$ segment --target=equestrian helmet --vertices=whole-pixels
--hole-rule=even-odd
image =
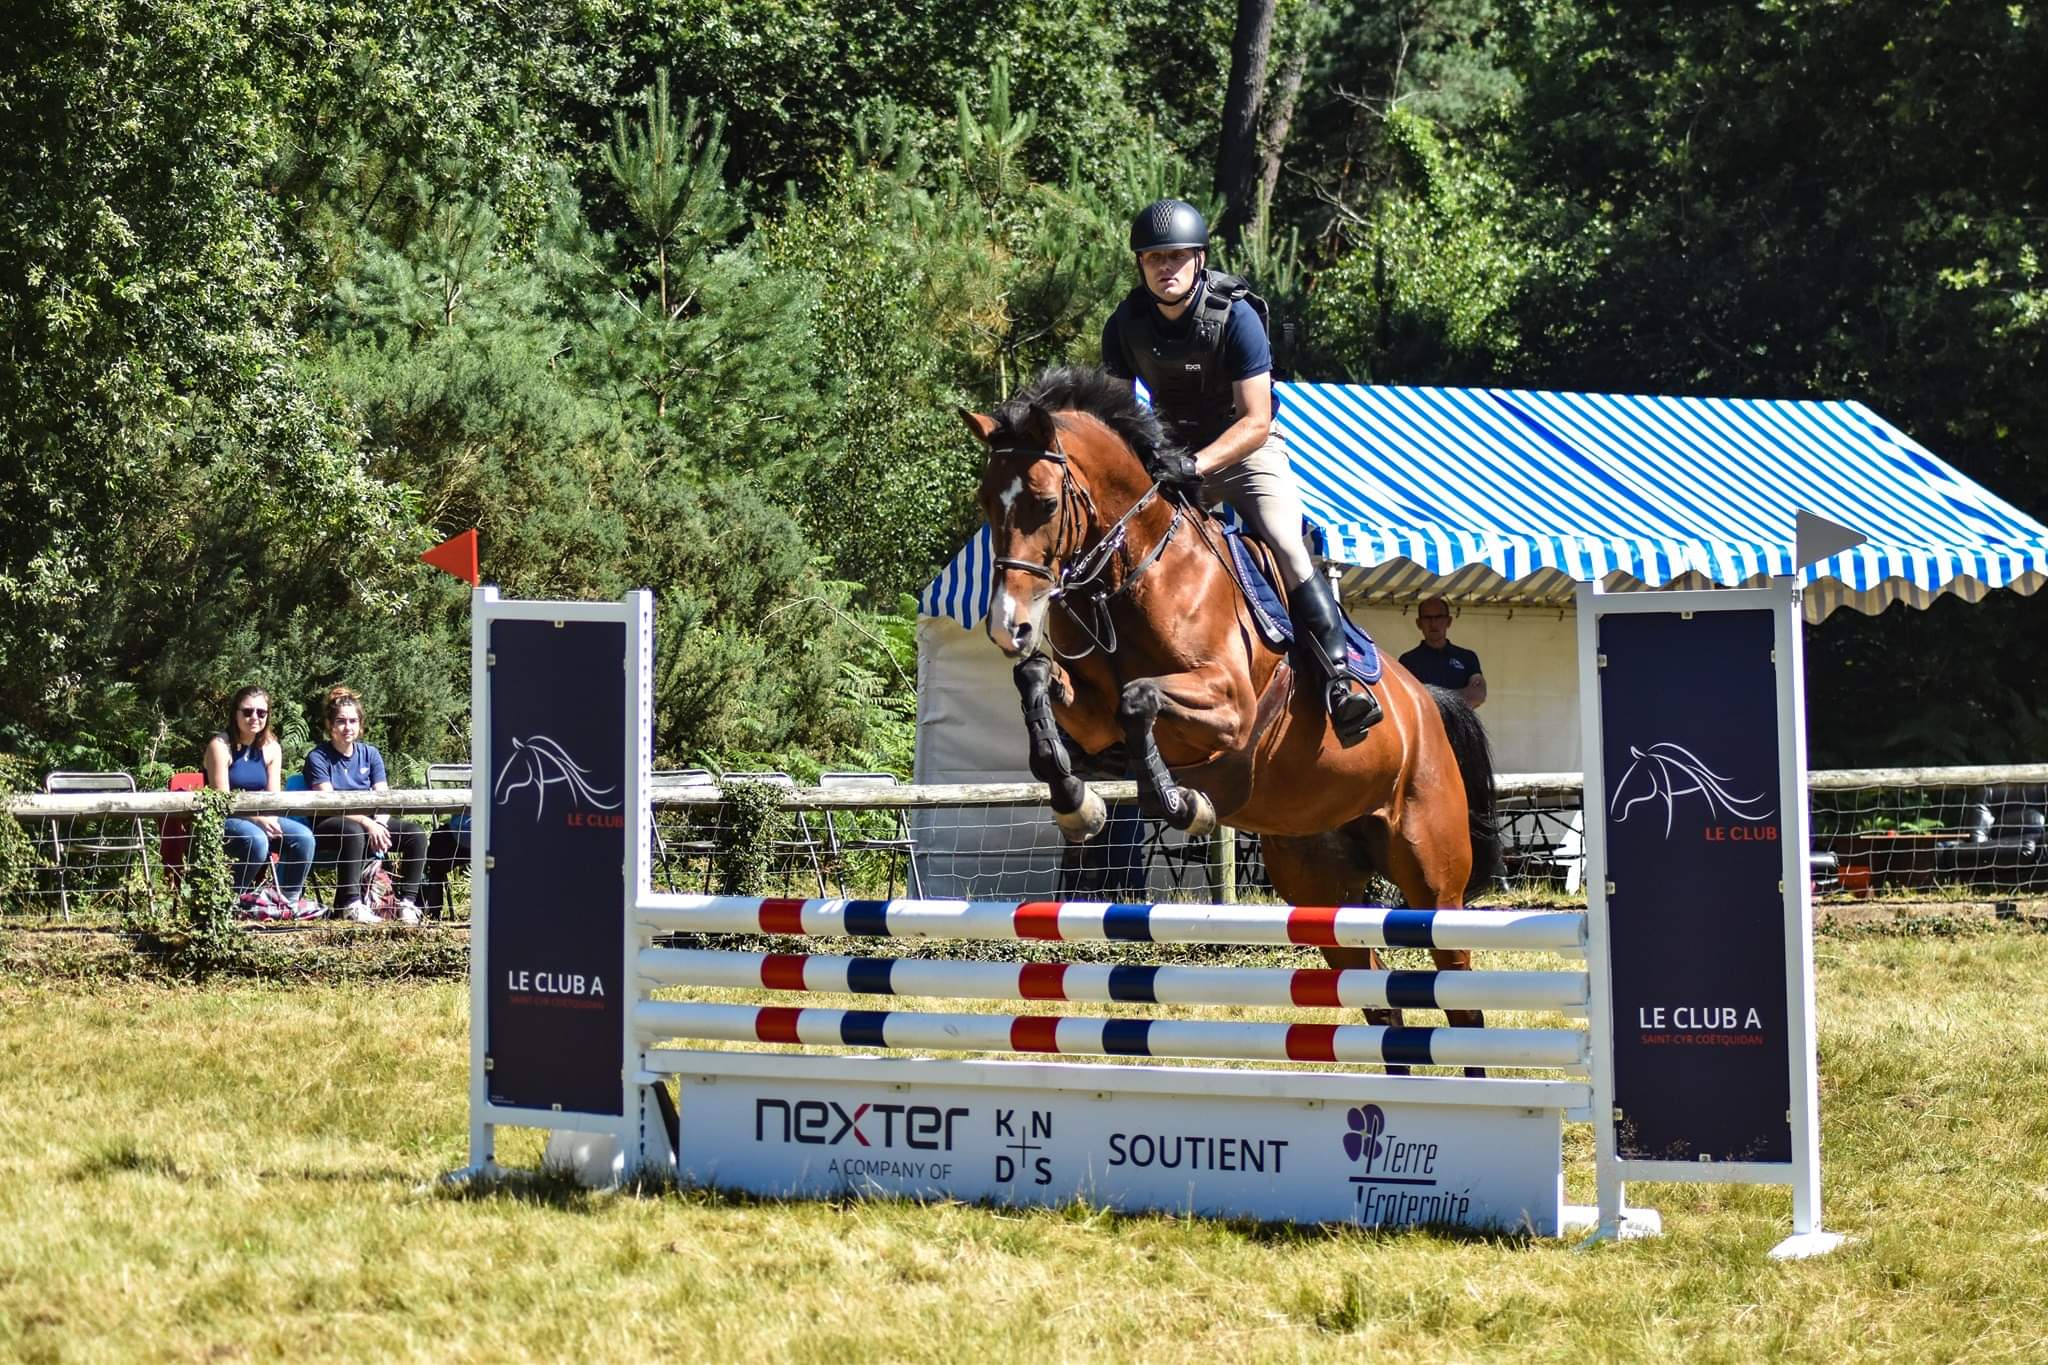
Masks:
[[[1204,215],[1190,203],[1177,199],[1162,199],[1147,206],[1133,218],[1130,230],[1130,248],[1135,253],[1164,249],[1190,248],[1206,249],[1209,232]]]

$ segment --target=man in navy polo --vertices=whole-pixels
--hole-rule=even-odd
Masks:
[[[1431,597],[1418,607],[1417,624],[1423,635],[1423,642],[1400,657],[1400,663],[1421,682],[1458,693],[1467,704],[1475,709],[1485,702],[1487,690],[1478,655],[1472,651],[1451,643],[1448,638],[1450,613],[1443,597]]]

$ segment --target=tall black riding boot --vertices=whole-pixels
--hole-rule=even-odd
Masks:
[[[1347,747],[1357,742],[1383,717],[1381,707],[1373,696],[1351,671],[1343,617],[1328,581],[1315,574],[1288,594],[1288,604],[1302,655],[1320,663],[1325,684],[1325,702],[1339,743]]]

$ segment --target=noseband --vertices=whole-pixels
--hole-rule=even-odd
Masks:
[[[1011,456],[1031,462],[1046,461],[1060,466],[1061,479],[1054,534],[1047,564],[999,556],[992,561],[997,569],[1022,572],[1054,584],[1048,600],[1065,611],[1091,643],[1078,654],[1059,654],[1066,659],[1080,659],[1099,649],[1106,655],[1116,652],[1116,631],[1108,608],[1127,594],[1148,568],[1159,560],[1183,523],[1187,508],[1177,503],[1169,527],[1157,543],[1126,573],[1121,584],[1110,590],[1102,579],[1112,559],[1126,548],[1131,521],[1158,497],[1162,487],[1156,481],[1105,531],[1098,542],[1070,564],[1060,564],[1071,525],[1079,541],[1100,518],[1091,494],[1073,475],[1072,466],[1055,430],[1052,450],[1023,447],[991,448],[991,455]],[[1087,610],[1088,620],[1076,604]]]

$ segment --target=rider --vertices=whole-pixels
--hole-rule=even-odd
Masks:
[[[1185,452],[1154,452],[1148,460],[1155,478],[1211,505],[1227,501],[1276,557],[1296,631],[1323,665],[1326,704],[1340,743],[1355,744],[1382,715],[1369,689],[1353,686],[1343,617],[1327,580],[1316,572],[1301,536],[1303,508],[1281,435],[1275,428],[1271,345],[1258,315],[1246,301],[1210,293],[1216,273],[1206,269],[1208,229],[1204,216],[1191,203],[1167,198],[1150,204],[1133,219],[1129,233],[1140,279],[1105,324],[1102,341],[1103,364],[1125,380],[1143,379],[1158,415]]]

